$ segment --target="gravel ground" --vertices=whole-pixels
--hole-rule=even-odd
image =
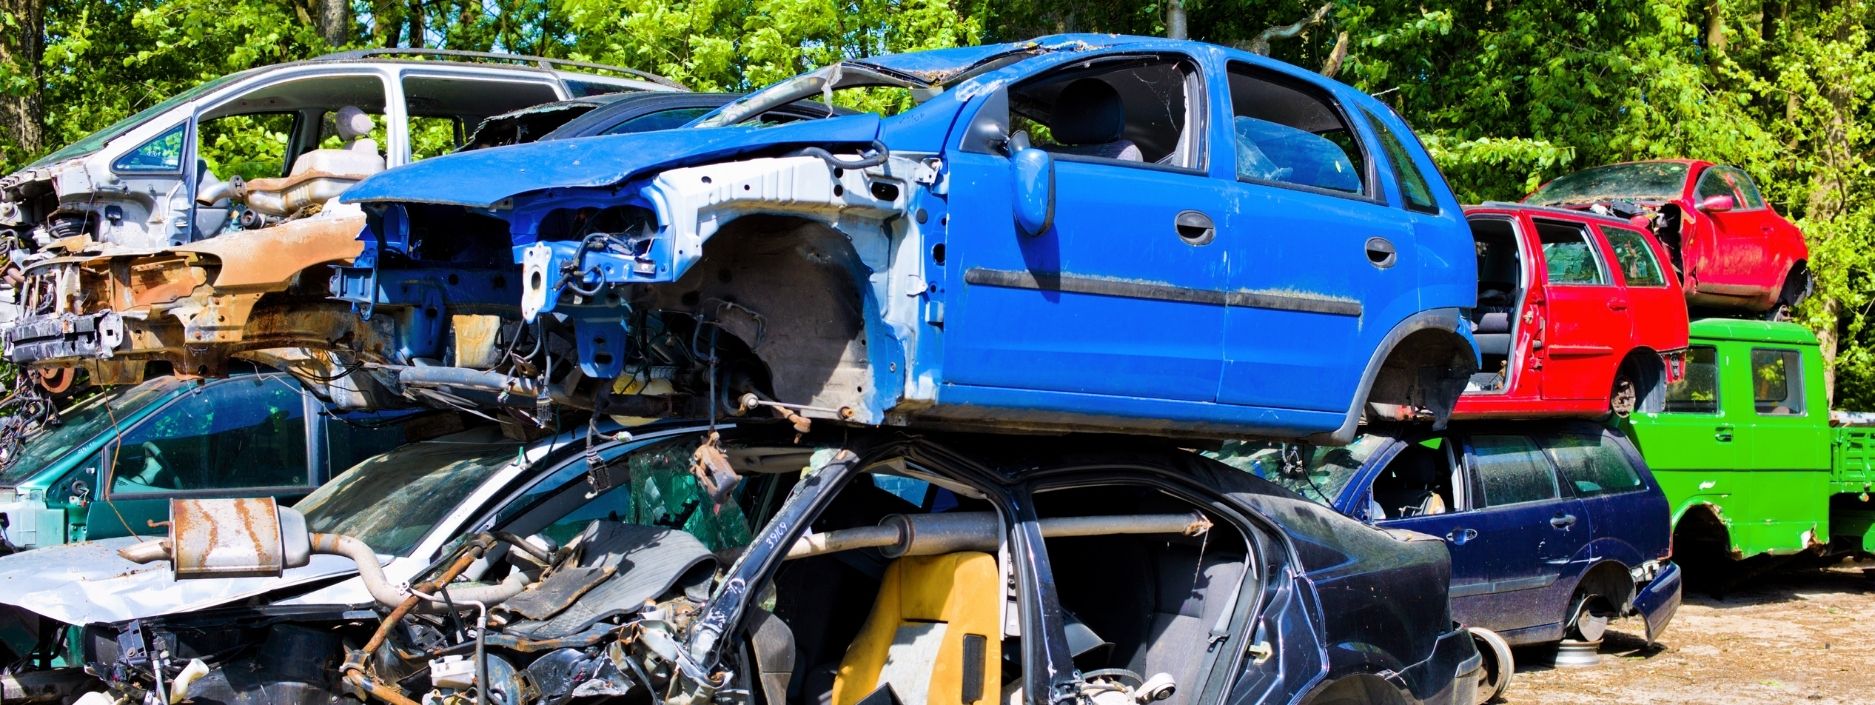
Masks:
[[[1866,705],[1875,702],[1875,687],[1870,684],[1875,662],[1875,562],[1844,563],[1820,569],[1787,567],[1771,570],[1730,589],[1721,599],[1692,588],[1657,648],[1646,648],[1638,619],[1618,620],[1605,636],[1599,665],[1584,667],[1550,667],[1553,651],[1540,649],[1516,651],[1517,672],[1503,702],[1518,705],[1532,704],[1647,703]]]

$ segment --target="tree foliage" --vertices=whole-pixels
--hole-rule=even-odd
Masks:
[[[1588,166],[1631,159],[1688,155],[1740,165],[1757,178],[1774,206],[1800,223],[1810,240],[1818,290],[1800,316],[1819,332],[1835,365],[1837,401],[1845,406],[1875,407],[1875,333],[1863,321],[1875,302],[1875,195],[1869,122],[1875,109],[1874,10],[1866,0],[1634,0],[1617,4],[1567,0],[1148,0],[1134,2],[1049,0],[337,0],[2,0],[0,14],[0,70],[0,107],[37,105],[45,137],[32,147],[22,146],[20,124],[0,135],[0,160],[8,169],[205,79],[254,66],[309,57],[338,48],[412,46],[505,51],[598,61],[664,74],[699,90],[745,91],[838,59],[1074,31],[1162,34],[1175,14],[1193,39],[1266,50],[1277,58],[1331,74],[1389,102],[1418,129],[1462,200],[1517,199],[1547,179]],[[220,169],[237,174],[252,160],[276,159],[267,125],[230,125]],[[36,60],[16,36],[42,24]]]

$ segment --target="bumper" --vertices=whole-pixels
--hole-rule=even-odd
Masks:
[[[1680,568],[1671,562],[1665,564],[1652,580],[1640,587],[1633,603],[1634,610],[1640,614],[1646,624],[1646,637],[1649,644],[1657,640],[1666,628],[1682,602],[1682,576]]]
[[[115,312],[108,311],[97,314],[51,314],[22,318],[4,332],[6,360],[17,364],[30,364],[43,361],[110,358],[126,339],[124,321]]]
[[[1409,702],[1425,705],[1475,705],[1478,700],[1478,689],[1484,662],[1471,635],[1465,629],[1454,629],[1441,635],[1435,643],[1432,655],[1425,661],[1408,668],[1400,675],[1406,682]]]

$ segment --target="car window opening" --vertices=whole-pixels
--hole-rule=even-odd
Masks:
[[[1515,220],[1499,217],[1474,217],[1469,222],[1476,245],[1478,280],[1478,299],[1470,314],[1472,329],[1483,362],[1467,386],[1467,392],[1504,393],[1511,387],[1518,369],[1513,358],[1520,311],[1524,303],[1526,289],[1524,255]]]
[[[1164,491],[1144,486],[1119,484],[1038,492],[1035,496],[1037,512],[1044,524],[1057,517],[1198,517],[1206,524],[1200,534],[1153,533],[1048,537],[1044,539],[1075,665],[1084,673],[1107,669],[1124,669],[1150,682],[1167,678],[1175,690],[1160,703],[1179,705],[1195,702],[1204,690],[1204,645],[1220,634],[1230,634],[1241,595],[1260,593],[1260,572],[1244,533],[1234,523]]]
[[[1610,282],[1587,226],[1582,224],[1538,219],[1534,220],[1549,282],[1553,285],[1605,285]]]
[[[1370,194],[1364,152],[1333,100],[1290,81],[1241,64],[1231,64],[1229,79],[1232,107],[1237,177],[1245,181],[1291,185],[1342,193]]]
[[[1190,169],[1199,167],[1202,137],[1190,128],[1197,71],[1184,62],[1156,58],[1121,62],[1096,62],[1063,69],[1009,90],[1013,130],[1026,133],[1036,146],[1060,156],[1116,162],[1142,163]]]

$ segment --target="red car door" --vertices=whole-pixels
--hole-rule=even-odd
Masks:
[[[1768,289],[1779,277],[1766,277],[1764,271],[1769,265],[1765,253],[1769,225],[1765,217],[1776,218],[1766,208],[1748,209],[1727,167],[1711,166],[1697,176],[1691,200],[1695,211],[1690,214],[1695,221],[1705,221],[1693,229],[1693,235],[1707,239],[1696,249],[1703,254],[1703,262],[1688,264],[1702,292],[1736,296],[1757,295]]]
[[[1687,345],[1688,314],[1685,298],[1672,274],[1664,248],[1648,233],[1641,229],[1602,222],[1597,227],[1607,248],[1606,254],[1615,271],[1617,284],[1621,287],[1632,324],[1632,338],[1629,347],[1645,346],[1662,353],[1684,349]]]
[[[1538,352],[1543,361],[1541,395],[1550,400],[1605,398],[1609,391],[1608,370],[1612,370],[1633,335],[1629,310],[1630,304],[1614,281],[1602,247],[1585,222],[1537,217],[1529,219],[1538,241],[1537,263],[1547,275],[1546,310],[1542,312],[1543,334]]]

